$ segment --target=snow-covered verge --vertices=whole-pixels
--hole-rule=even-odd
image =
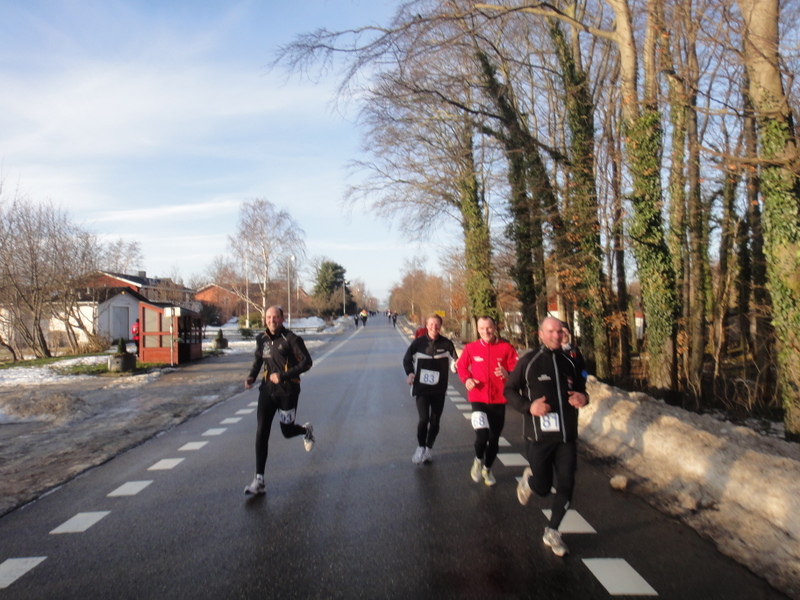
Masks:
[[[591,403],[580,411],[580,436],[585,448],[594,455],[613,462],[614,468],[629,477],[628,488],[666,512],[679,518],[701,534],[713,540],[721,551],[764,577],[775,587],[794,598],[800,599],[800,445],[760,435],[752,430],[673,407],[640,393],[631,393],[592,380],[588,385]]]
[[[97,381],[96,375],[67,375],[64,370],[75,365],[104,364],[115,350],[114,346],[105,354],[60,360],[49,365],[37,367],[12,367],[0,370],[0,389],[16,387],[32,388],[57,384],[62,382]],[[74,399],[65,396],[48,398],[47,402],[35,398],[28,402],[17,399],[9,406],[0,401],[0,424],[39,421],[56,421],[72,416],[77,409]],[[350,326],[349,320],[340,320],[330,326],[323,320],[317,317],[293,319],[292,327],[311,329],[321,329],[314,340],[306,340],[306,346],[311,351],[325,342],[318,338],[337,333]],[[176,369],[170,366],[153,371],[103,380],[104,387],[108,389],[133,388],[141,387]],[[226,354],[251,354],[256,348],[255,338],[248,340],[241,339],[238,325],[233,321],[221,327],[225,336],[231,338],[227,349],[217,351]],[[203,342],[203,351],[214,351],[213,342],[218,328],[210,328]],[[137,350],[133,343],[129,343],[126,348],[132,353]]]

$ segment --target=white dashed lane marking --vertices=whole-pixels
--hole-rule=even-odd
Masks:
[[[110,497],[133,496],[139,493],[153,482],[152,480],[145,480],[141,481],[133,481],[127,482],[107,495]]]
[[[517,453],[498,453],[497,458],[505,467],[527,467],[528,463],[527,459],[521,454]]]
[[[577,511],[569,509],[566,513],[558,529],[560,533],[579,534],[596,534],[596,531]],[[541,510],[549,521],[552,511],[548,509]]]
[[[253,401],[255,402],[251,402],[247,405],[250,407],[257,407],[258,404],[257,401]]]
[[[584,563],[611,595],[625,595],[658,596],[657,592],[623,559],[601,558],[594,559],[583,559]]]
[[[10,558],[0,564],[0,589],[4,589],[8,587],[21,577],[31,570],[47,558],[43,556],[38,557]]]
[[[201,434],[204,436],[216,436],[220,435],[226,431],[226,428],[212,428]]]
[[[61,525],[50,532],[50,534],[79,533],[84,532],[102,519],[110,513],[110,511],[97,511],[95,512],[89,512],[79,513]]]
[[[232,417],[224,419],[219,423],[223,425],[231,424],[235,424],[241,421],[243,419],[240,417]]]
[[[178,450],[180,451],[195,451],[200,449],[207,445],[208,441],[202,441],[200,442],[191,442],[187,443]]]
[[[181,458],[171,458],[169,459],[163,459],[159,461],[152,466],[148,468],[148,471],[163,470],[171,470],[179,464],[185,459]]]
[[[236,411],[235,414],[238,415],[245,415],[252,414],[255,410],[251,408],[247,408],[245,409],[241,409]]]

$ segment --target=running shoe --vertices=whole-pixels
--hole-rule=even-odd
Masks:
[[[529,479],[532,475],[532,471],[530,467],[526,467],[518,484],[517,489],[517,496],[519,501],[523,506],[527,504],[532,493],[532,489],[530,488]]]
[[[484,482],[486,486],[493,486],[497,483],[494,476],[489,468],[483,467],[481,472]]]
[[[432,458],[431,449],[427,447],[424,447],[423,451],[422,460],[424,463],[428,463],[432,462]]]
[[[305,423],[304,428],[306,429],[306,433],[304,435],[303,441],[306,452],[310,452],[314,446],[315,440],[313,433],[313,426],[309,423]]]
[[[473,481],[477,483],[480,482],[481,478],[482,461],[478,457],[474,458],[472,467],[470,471],[470,475]]]
[[[261,495],[265,494],[266,490],[264,481],[263,476],[256,475],[252,483],[245,487],[244,492],[246,494],[257,495]]]
[[[412,462],[417,465],[421,464],[423,461],[423,457],[425,453],[425,448],[422,446],[418,446],[412,458]]]
[[[568,553],[568,549],[565,543],[563,542],[562,537],[559,531],[548,527],[546,527],[543,537],[543,541],[546,546],[550,547],[555,555],[561,557]]]

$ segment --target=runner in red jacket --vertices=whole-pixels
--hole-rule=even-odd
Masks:
[[[480,339],[465,346],[457,364],[457,372],[468,391],[468,399],[472,405],[472,424],[476,433],[475,446],[475,456],[470,473],[473,480],[477,483],[483,478],[485,484],[490,487],[497,483],[490,469],[498,453],[499,439],[505,422],[505,407],[504,386],[509,373],[517,363],[518,356],[516,350],[507,342],[496,336],[496,325],[492,317],[482,317],[476,322]]]

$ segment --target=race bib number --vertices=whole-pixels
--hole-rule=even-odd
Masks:
[[[540,418],[541,430],[544,432],[556,432],[560,431],[560,421],[558,413],[550,412]]]
[[[280,423],[285,424],[290,424],[294,423],[295,419],[295,409],[291,409],[289,410],[279,410],[279,417]]]
[[[477,430],[482,429],[489,429],[488,419],[486,413],[478,411],[471,412],[471,418],[473,429]]]
[[[420,383],[427,385],[436,385],[439,383],[440,373],[437,371],[425,369],[420,369]]]

